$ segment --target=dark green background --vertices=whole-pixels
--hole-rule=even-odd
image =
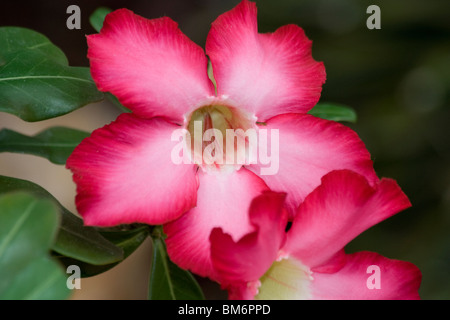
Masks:
[[[411,200],[413,207],[385,221],[362,234],[348,246],[348,252],[359,250],[376,251],[388,257],[411,261],[422,270],[423,278],[420,293],[423,299],[450,299],[450,129],[449,89],[450,85],[450,1],[387,0],[381,1],[345,0],[258,0],[260,32],[270,32],[285,24],[294,23],[302,26],[313,43],[313,54],[316,60],[323,61],[327,71],[327,81],[323,88],[321,102],[332,102],[349,105],[356,110],[359,118],[356,124],[349,125],[357,131],[371,153],[378,176],[395,178]],[[95,33],[88,20],[90,14],[99,6],[106,6],[112,9],[126,7],[147,18],[154,18],[164,15],[172,17],[186,34],[197,43],[203,46],[211,22],[221,13],[231,8],[240,1],[201,0],[151,1],[145,0],[109,1],[105,0],[79,1],[8,1],[2,1],[0,13],[0,25],[24,26],[43,33],[66,53],[72,66],[87,66],[85,34]],[[82,12],[82,30],[68,30],[66,26],[66,7],[71,4],[79,5]],[[381,30],[368,30],[366,26],[366,7],[376,3],[381,9]]]

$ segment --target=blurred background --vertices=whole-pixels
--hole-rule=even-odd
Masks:
[[[371,153],[378,176],[396,179],[414,206],[365,232],[348,245],[347,252],[363,250],[376,251],[390,258],[407,260],[417,265],[423,273],[420,295],[424,299],[450,299],[450,293],[450,79],[450,1],[446,0],[391,0],[376,1],[354,0],[257,0],[259,32],[271,32],[283,25],[292,23],[300,25],[313,42],[313,55],[316,60],[324,62],[327,72],[327,81],[323,88],[321,102],[331,102],[347,105],[357,110],[358,118],[357,124],[347,124],[358,133]],[[89,23],[89,16],[96,8],[103,6],[115,9],[125,7],[147,18],[155,18],[166,15],[178,22],[181,30],[203,48],[211,22],[220,14],[236,5],[240,1],[198,0],[191,1],[183,0],[158,1],[150,0],[126,0],[42,1],[2,0],[0,14],[0,26],[22,26],[41,32],[64,51],[72,66],[88,66],[85,34],[96,33]],[[73,299],[146,299],[146,284],[151,260],[151,243],[147,241],[142,247],[120,265],[102,275],[82,280],[82,289],[74,292]],[[75,211],[74,204],[75,186],[68,171],[63,167],[50,164],[47,160],[31,156],[0,153],[0,174],[30,180],[46,188],[70,210]],[[0,113],[0,128],[8,128],[27,134],[34,134],[47,127],[61,125],[91,131],[115,119],[120,112],[107,101],[86,106],[66,116],[36,123],[28,123],[8,114]],[[81,9],[82,26],[80,30],[70,30],[66,28],[67,6],[77,4]],[[369,30],[366,25],[368,5],[377,4],[381,10],[381,29]],[[222,298],[225,294],[208,281],[199,278],[209,299]]]

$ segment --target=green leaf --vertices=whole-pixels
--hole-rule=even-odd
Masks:
[[[135,251],[144,241],[148,236],[150,232],[149,230],[149,226],[141,226],[129,230],[119,231],[101,231],[101,234],[107,239],[123,250],[124,254],[123,259],[125,259]],[[66,266],[73,265],[77,265],[80,269],[82,277],[90,277],[104,272],[116,266],[120,262],[102,265],[95,265],[74,259],[63,257],[58,257],[61,262]]]
[[[32,137],[18,133],[14,131],[7,129],[0,130],[0,152],[11,152],[31,154],[44,157],[56,164],[65,164],[67,159],[77,145],[85,138],[89,136],[89,133],[78,130],[62,127],[54,127],[45,130]]]
[[[0,111],[11,113],[27,121],[38,121],[64,115],[90,103],[102,100],[104,96],[97,88],[91,77],[89,67],[70,67],[64,53],[47,39],[44,35],[29,29],[17,27],[0,27]]]
[[[74,258],[81,261],[95,265],[105,265],[121,261],[124,259],[124,255],[123,250],[104,238],[96,228],[92,227],[84,226],[82,219],[79,218],[63,207],[62,215],[63,219],[61,225],[55,244],[52,249],[56,252],[65,256]]]
[[[21,273],[14,277],[9,286],[0,295],[0,300],[47,300],[64,299],[68,297],[70,292],[66,284],[67,278],[67,274],[64,273],[61,266],[53,259],[46,257],[40,257],[42,258],[36,259],[23,269],[21,269]]]
[[[119,230],[115,231],[111,230],[104,230],[100,231],[103,236],[117,246],[123,249],[124,255],[126,258],[136,250],[145,239],[149,236],[151,227],[147,225],[141,225],[134,227],[129,227],[132,229],[124,230]]]
[[[108,14],[113,11],[112,10],[108,8],[104,7],[99,7],[93,12],[89,18],[90,23],[93,28],[99,33],[103,25],[104,20],[107,14]]]
[[[160,238],[153,238],[153,251],[152,268],[150,277],[148,298],[152,300],[203,300],[204,298],[203,292],[195,279],[190,272],[187,271],[180,268],[169,259],[166,250],[164,240]]]
[[[49,258],[49,252],[51,245],[55,238],[60,220],[57,207],[51,200],[38,198],[26,193],[19,192],[0,195],[0,268],[1,272],[0,283],[0,299],[4,300],[9,299],[66,299],[70,292],[66,285],[66,277],[60,265]]]
[[[312,110],[311,109],[308,113],[314,116],[325,119],[335,121],[345,121],[354,123],[357,121],[357,117],[356,113],[352,108],[345,106],[336,104],[326,103],[317,104]]]
[[[131,113],[131,110],[127,108],[121,104],[117,97],[108,92],[104,94],[111,102],[123,112],[127,113]]]
[[[62,255],[92,264],[97,265],[105,265],[123,260],[123,250],[106,239],[100,234],[96,228],[84,226],[83,221],[65,208],[47,191],[41,187],[29,181],[4,176],[0,176],[0,194],[8,192],[21,190],[26,191],[42,199],[50,199],[58,205],[62,218],[61,224],[55,242],[52,247],[53,250]]]

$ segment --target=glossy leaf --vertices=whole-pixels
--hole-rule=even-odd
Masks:
[[[0,299],[66,299],[70,292],[66,285],[66,276],[61,266],[49,257],[50,248],[56,236],[60,219],[57,206],[50,199],[40,199],[27,193],[18,192],[0,195],[0,268],[1,272],[0,283]]]
[[[142,244],[149,234],[149,226],[141,226],[129,230],[119,231],[101,231],[101,234],[107,239],[123,250],[124,254],[122,259],[126,259],[130,255]],[[102,265],[95,265],[74,259],[62,256],[58,256],[59,260],[66,266],[73,265],[77,265],[80,269],[82,277],[90,277],[104,272],[116,266],[120,261],[114,263]]]
[[[337,104],[325,103],[319,103],[311,110],[308,113],[317,117],[329,120],[336,121],[345,121],[355,123],[357,119],[356,112],[352,108],[345,106]]]
[[[93,12],[89,18],[90,23],[93,28],[99,33],[101,29],[105,18],[108,13],[112,12],[112,10],[108,8],[104,7],[99,7]]]
[[[51,118],[66,114],[90,103],[102,100],[104,96],[97,88],[91,77],[89,67],[72,67],[68,65],[67,59],[62,51],[48,40],[44,35],[29,29],[17,27],[0,27],[0,111],[11,113],[27,121],[37,121]]]
[[[153,242],[153,249],[152,268],[150,277],[148,298],[152,300],[200,300],[204,299],[203,292],[195,279],[190,272],[187,271],[180,268],[172,262],[170,260],[167,253],[164,240],[160,238],[155,238]]]
[[[122,105],[119,101],[117,97],[108,92],[105,95],[111,102],[123,112],[127,113],[131,113],[131,110]]]
[[[8,288],[6,288],[4,292],[0,293],[0,300],[52,300],[68,298],[71,292],[66,285],[67,277],[68,275],[63,272],[63,268],[53,259],[46,257],[42,257],[33,261],[23,269],[21,269],[21,273],[14,277]]]
[[[62,218],[60,227],[55,242],[52,247],[53,250],[62,255],[95,265],[103,265],[117,262],[123,260],[124,253],[122,249],[116,246],[101,235],[96,228],[84,226],[83,221],[65,208],[47,191],[41,187],[29,181],[4,176],[0,176],[0,194],[8,192],[21,190],[26,191],[42,199],[49,199],[55,202],[58,206]]]
[[[73,151],[74,148],[85,138],[89,136],[89,133],[74,129],[62,127],[54,127],[45,130],[34,136],[29,136],[7,129],[0,130],[0,152],[10,152],[30,154],[44,157],[56,164],[65,164],[68,157]]]

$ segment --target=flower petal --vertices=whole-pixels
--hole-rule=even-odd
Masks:
[[[318,267],[325,263],[349,242],[362,232],[374,225],[410,206],[410,202],[394,180],[383,178],[375,187],[371,187],[364,177],[356,173],[346,170],[332,171],[322,178],[322,184],[308,195],[300,207],[288,233],[285,251],[291,254],[311,268]]]
[[[345,266],[336,273],[314,273],[310,289],[314,299],[327,300],[335,299],[342,300],[405,300],[420,299],[418,292],[421,280],[421,272],[416,266],[409,262],[389,259],[373,252],[360,252],[347,255],[347,262]]]
[[[166,243],[169,256],[174,262],[184,269],[188,269],[201,276],[213,278],[209,237],[213,228],[220,227],[236,241],[254,229],[249,219],[248,210],[253,199],[264,191],[268,189],[262,180],[246,169],[232,172],[198,172],[199,182],[197,201],[197,206],[176,220],[164,225],[164,231],[167,235]]]
[[[287,213],[284,209],[284,204],[285,194],[270,192],[265,192],[261,196],[257,197],[252,201],[249,211],[251,224],[255,227],[255,231],[251,232],[235,242],[230,235],[223,232],[221,228],[214,228],[210,236],[211,248],[211,255],[214,268],[218,275],[218,281],[224,286],[241,282],[247,283],[248,282],[257,281],[270,267],[277,257],[279,250],[285,239],[285,230],[287,223]]]
[[[300,27],[293,25],[283,26],[273,33],[269,34],[259,34],[257,27],[256,7],[255,3],[244,0],[233,9],[219,16],[212,26],[206,42],[206,52],[211,60],[214,77],[217,83],[218,96],[225,95],[235,102],[237,107],[243,108],[256,115],[259,121],[264,121],[276,115],[293,112],[305,113],[315,105],[319,99],[326,76],[323,63],[316,62],[312,57],[311,50],[311,42]]]
[[[93,78],[101,91],[108,91],[117,96],[120,102],[137,114],[143,117],[163,116],[178,123],[182,123],[184,114],[210,95],[214,95],[214,87],[207,75],[207,59],[202,48],[197,45],[182,33],[175,22],[167,17],[149,20],[135,14],[131,11],[126,9],[119,9],[107,15],[100,33],[88,36],[88,55]]]
[[[349,169],[364,175],[372,185],[378,180],[369,153],[363,143],[355,132],[349,128],[339,123],[314,117],[310,115],[289,114],[271,118],[265,126],[260,127],[268,130],[268,144],[267,149],[271,155],[271,162],[267,165],[261,165],[261,154],[258,163],[247,168],[259,175],[273,191],[287,193],[287,204],[291,214],[296,210],[305,197],[309,193],[320,184],[320,180],[323,175],[333,170],[344,169]],[[274,128],[279,131],[279,140],[271,141],[271,132]],[[263,168],[272,167],[271,171],[279,170],[274,174],[264,173]],[[260,142],[258,146],[260,152],[266,148],[265,144]]]
[[[258,280],[254,282],[248,283],[237,283],[232,286],[231,285],[228,289],[228,299],[231,300],[254,300],[256,295],[258,294],[258,288],[260,284]]]
[[[131,114],[121,114],[116,121],[102,128],[96,130],[76,148],[67,161],[67,167],[72,170],[78,193],[76,199],[77,207],[87,225],[106,226],[138,222],[150,224],[161,224],[176,218],[186,211],[195,206],[198,185],[196,175],[196,167],[192,165],[181,164],[177,165],[171,161],[171,153],[175,142],[171,141],[171,133],[179,127],[159,118],[149,119],[141,119]]]

